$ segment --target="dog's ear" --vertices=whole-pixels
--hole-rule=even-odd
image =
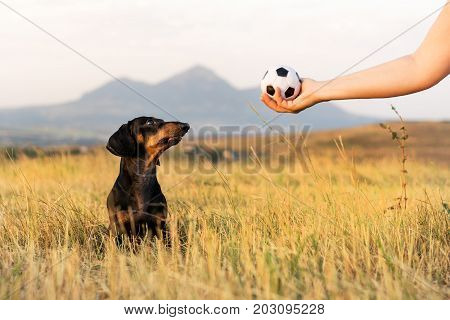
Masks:
[[[123,124],[118,131],[113,134],[110,138],[107,144],[106,148],[113,154],[120,157],[136,157],[136,142],[134,137],[130,129],[129,124]]]

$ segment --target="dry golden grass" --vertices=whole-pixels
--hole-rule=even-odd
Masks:
[[[408,191],[409,201],[407,210],[386,210],[400,193],[399,176],[399,163],[391,157],[373,162],[361,162],[354,166],[347,160],[337,160],[311,154],[314,171],[303,173],[298,165],[296,170],[270,174],[262,170],[256,175],[244,174],[238,162],[225,169],[219,164],[220,173],[187,175],[168,170],[160,170],[159,180],[169,202],[174,245],[168,250],[158,241],[145,242],[136,252],[116,248],[107,233],[107,216],[105,200],[118,172],[118,159],[100,150],[92,154],[39,159],[0,160],[0,297],[6,299],[449,299],[449,212],[443,203],[448,196],[450,171],[447,166],[409,162]],[[162,161],[162,166],[175,166],[177,160]]]

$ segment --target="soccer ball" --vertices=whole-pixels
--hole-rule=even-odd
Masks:
[[[296,98],[300,93],[302,80],[300,78],[298,74],[294,69],[287,66],[277,66],[271,68],[267,70],[263,77],[261,81],[261,89],[263,93],[266,93],[270,96],[274,96],[275,92],[275,87],[280,89],[282,98],[288,100],[292,100]]]

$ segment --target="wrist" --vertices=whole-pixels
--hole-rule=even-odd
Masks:
[[[317,92],[319,100],[322,102],[334,100],[342,100],[345,95],[343,91],[339,88],[340,86],[341,79],[338,78],[334,79],[320,82],[320,88]]]
[[[329,87],[331,83],[328,81],[317,81],[316,83],[317,89],[315,89],[313,94],[313,98],[316,102],[317,103],[324,102],[332,100],[330,96],[329,90],[330,88]]]

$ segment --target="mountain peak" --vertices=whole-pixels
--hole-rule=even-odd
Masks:
[[[173,76],[166,80],[161,83],[173,85],[183,85],[189,83],[195,82],[200,83],[226,83],[226,81],[221,78],[214,72],[210,69],[204,66],[200,65],[196,65],[189,68]]]
[[[210,76],[218,77],[212,70],[202,65],[195,65],[182,72],[187,74],[200,76],[207,77],[212,77]]]

